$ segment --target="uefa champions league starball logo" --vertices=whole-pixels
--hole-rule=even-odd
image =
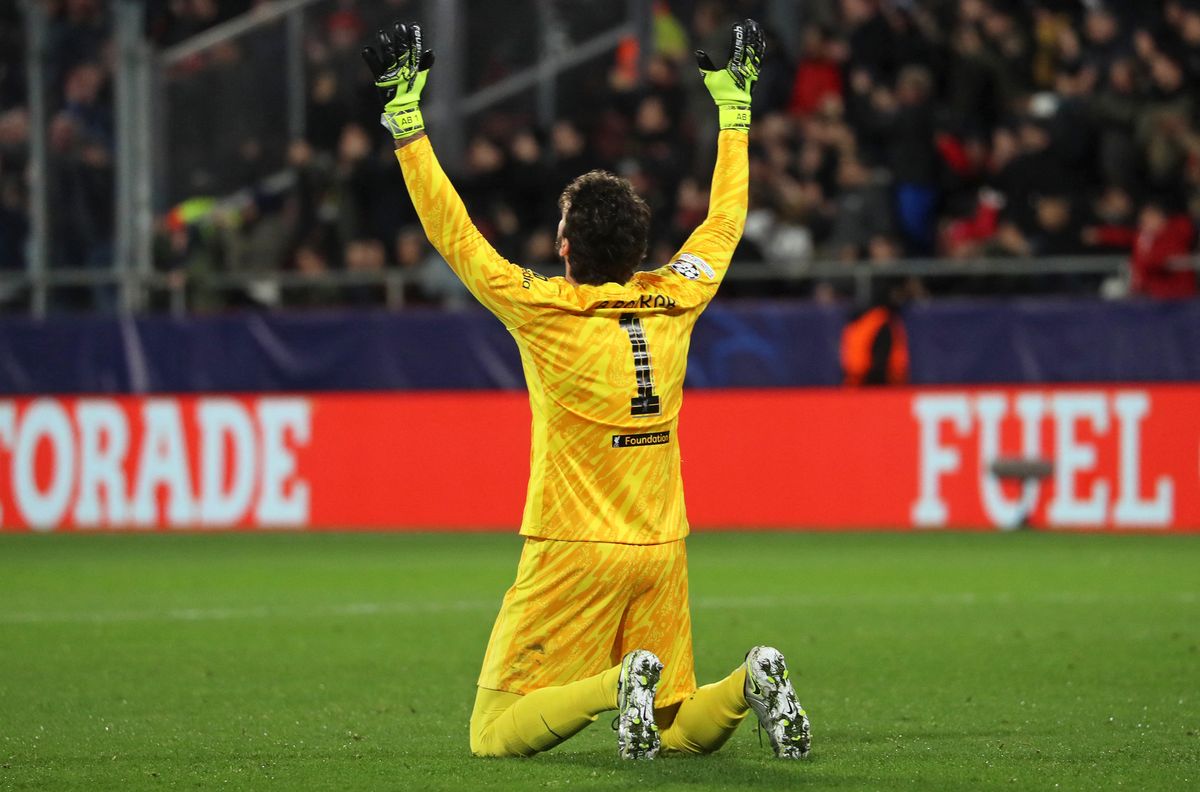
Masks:
[[[692,254],[684,253],[674,262],[670,265],[672,269],[685,278],[695,281],[700,279],[702,274],[711,279],[715,276],[715,272],[709,264],[699,257]]]

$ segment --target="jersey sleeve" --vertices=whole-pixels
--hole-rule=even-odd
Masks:
[[[438,162],[428,138],[423,138],[396,151],[409,193],[421,223],[430,242],[475,297],[511,330],[532,318],[537,306],[551,299],[557,290],[551,279],[516,265],[501,256],[474,226],[460,197]]]
[[[737,130],[722,130],[718,139],[718,151],[710,195],[709,211],[705,220],[691,235],[664,270],[664,274],[674,273],[690,282],[693,288],[700,290],[703,301],[710,300],[715,294],[727,271],[743,232],[747,212],[749,172],[748,153],[748,132]]]

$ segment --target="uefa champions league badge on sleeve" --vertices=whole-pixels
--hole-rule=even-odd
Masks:
[[[678,273],[689,280],[699,280],[702,273],[709,279],[715,278],[715,273],[711,266],[701,258],[693,254],[685,253],[669,266]]]

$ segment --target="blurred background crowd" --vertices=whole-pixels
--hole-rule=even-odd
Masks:
[[[1127,254],[1133,263],[1133,291],[1161,299],[1194,295],[1196,274],[1179,263],[1194,254],[1200,204],[1200,0],[663,0],[654,4],[653,42],[642,81],[635,40],[563,76],[554,123],[539,126],[532,100],[510,101],[472,118],[461,162],[446,163],[478,226],[504,255],[522,264],[554,273],[558,193],[573,176],[599,166],[629,177],[654,209],[654,233],[648,264],[663,265],[706,213],[716,131],[715,112],[694,71],[694,47],[725,56],[732,19],[759,18],[770,35],[770,54],[755,95],[750,214],[737,261],[766,273],[801,273],[815,261],[868,262],[883,268],[900,258],[949,259]],[[379,23],[421,10],[417,2],[340,0],[321,4],[304,30],[304,70],[308,94],[303,138],[286,137],[277,91],[249,89],[240,75],[278,71],[288,54],[270,47],[218,45],[175,65],[170,73],[172,126],[168,207],[160,215],[156,266],[180,288],[192,288],[214,273],[286,270],[306,277],[331,272],[403,272],[405,303],[461,304],[468,298],[424,240],[378,118],[379,104],[357,51]],[[113,179],[112,46],[108,4],[99,0],[48,0],[53,26],[49,139],[55,222],[50,261],[58,267],[110,267],[113,255]],[[29,127],[21,20],[16,0],[0,0],[0,268],[23,268],[29,232]],[[468,2],[467,28],[467,88],[489,85],[532,62],[530,40],[488,35],[517,16],[532,17],[532,2]],[[270,0],[166,0],[148,5],[147,35],[165,48]],[[289,290],[197,289],[197,306],[381,304],[387,298],[376,285],[327,285]],[[1060,275],[986,282],[906,281],[908,294],[954,291],[1098,293],[1099,278]],[[765,280],[730,290],[835,300],[845,296],[827,282],[785,287]],[[562,0],[563,13],[577,29],[589,29],[606,4]],[[437,92],[437,67],[427,90]],[[436,149],[440,130],[428,125]]]

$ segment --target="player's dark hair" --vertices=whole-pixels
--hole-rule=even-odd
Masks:
[[[580,284],[599,285],[610,282],[625,284],[645,258],[647,251],[651,213],[645,201],[637,195],[629,181],[606,171],[594,170],[575,178],[565,189],[559,199],[559,206],[565,215],[563,235],[570,243],[569,259],[572,278]]]

